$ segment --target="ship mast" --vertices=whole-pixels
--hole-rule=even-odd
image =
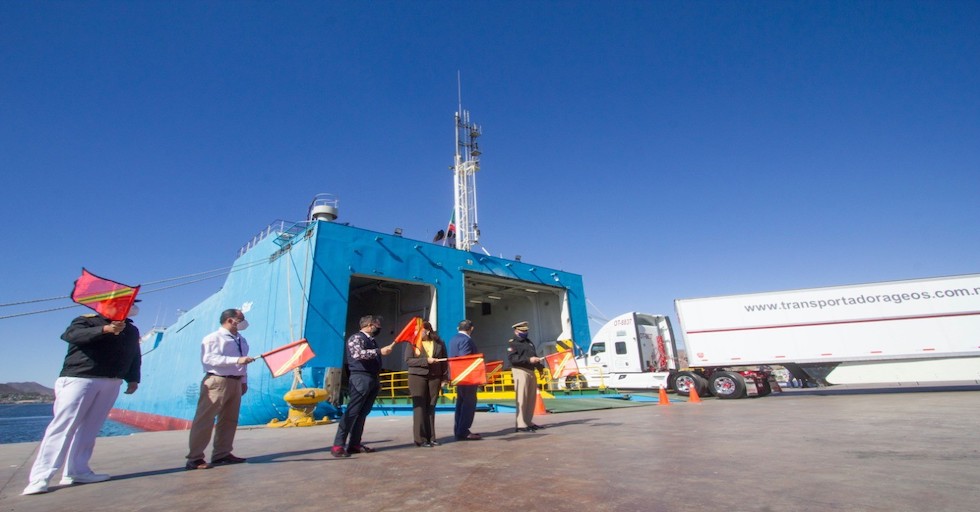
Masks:
[[[479,151],[476,139],[481,135],[481,128],[470,121],[469,112],[462,109],[461,98],[461,88],[458,77],[458,92],[459,98],[458,109],[455,115],[456,133],[456,141],[455,164],[453,168],[455,185],[454,190],[454,210],[456,234],[456,248],[468,251],[479,242],[476,190],[476,173],[479,169]]]

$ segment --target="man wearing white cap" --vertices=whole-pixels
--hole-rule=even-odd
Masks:
[[[537,357],[535,348],[528,336],[529,325],[525,320],[513,325],[515,336],[508,341],[508,358],[511,364],[516,396],[516,432],[532,433],[541,427],[532,422],[538,392],[535,374],[535,369],[543,369],[542,358]]]

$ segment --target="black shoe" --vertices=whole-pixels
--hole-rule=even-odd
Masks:
[[[360,453],[372,453],[376,451],[375,449],[362,445],[349,446],[347,451],[351,454]]]
[[[532,423],[530,426],[531,429],[536,431],[537,430],[543,429],[547,427],[535,424]]]
[[[230,454],[226,456],[215,460],[211,462],[212,466],[217,466],[233,464],[237,464],[246,462],[247,458],[241,458]]]
[[[534,433],[535,431],[531,428],[515,428],[515,432],[520,433]]]
[[[434,446],[432,447],[439,446],[440,444],[442,444],[435,440],[433,440],[429,442],[430,446]]]
[[[430,447],[434,446],[429,442],[427,442],[419,443],[417,442],[414,444],[418,447]]]

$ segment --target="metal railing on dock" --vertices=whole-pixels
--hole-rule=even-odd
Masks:
[[[378,398],[383,400],[396,401],[400,399],[410,401],[411,394],[408,385],[408,372],[404,371],[382,372],[379,377],[381,387]],[[515,386],[511,370],[495,372],[488,376],[488,383],[480,388],[479,397],[483,399],[513,399],[515,395]],[[538,373],[538,386],[544,397],[549,397],[556,393],[568,394],[583,391],[585,386],[573,388],[568,387],[551,378],[550,370]],[[455,386],[446,385],[442,389],[442,398],[455,400],[456,390]]]

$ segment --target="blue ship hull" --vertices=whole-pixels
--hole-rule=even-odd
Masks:
[[[193,418],[203,373],[200,360],[201,338],[218,328],[220,312],[231,307],[245,310],[251,327],[245,332],[253,356],[305,337],[317,355],[300,370],[304,385],[322,388],[327,369],[342,367],[344,339],[358,330],[358,318],[371,313],[384,316],[384,330],[377,339],[384,346],[414,316],[425,317],[448,339],[461,319],[470,318],[476,325],[474,339],[487,361],[506,360],[506,345],[513,323],[526,320],[532,324],[531,337],[545,354],[552,351],[556,340],[569,338],[584,349],[590,340],[582,279],[579,275],[316,219],[271,232],[238,257],[222,288],[161,332],[144,341],[142,382],[138,394],[120,396],[111,418],[148,430],[185,429]],[[248,393],[242,398],[241,425],[262,424],[287,417],[288,407],[282,397],[294,384],[290,375],[274,379],[265,364],[257,362],[248,367]],[[387,370],[404,370],[403,343],[383,363]],[[318,414],[330,414],[333,406],[321,405]]]

